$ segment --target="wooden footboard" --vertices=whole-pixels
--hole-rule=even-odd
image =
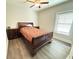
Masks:
[[[51,41],[52,35],[53,37],[53,32],[50,32],[44,35],[42,35],[38,37],[33,37],[32,42],[32,43],[34,47],[35,48],[36,48],[40,46],[45,42],[47,41]]]

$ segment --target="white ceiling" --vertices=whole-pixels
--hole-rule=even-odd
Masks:
[[[30,9],[32,9],[37,11],[40,10],[53,6],[67,1],[69,0],[48,0],[49,2],[49,4],[43,4],[39,5],[42,7],[40,8],[37,7],[39,6],[35,6]],[[19,6],[23,7],[30,8],[31,4],[32,5],[34,4],[29,2],[23,3],[27,0],[7,0],[7,2],[6,0],[7,4],[17,6],[21,7]]]

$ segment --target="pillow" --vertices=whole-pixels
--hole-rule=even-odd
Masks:
[[[25,25],[31,27],[33,26],[30,24]]]

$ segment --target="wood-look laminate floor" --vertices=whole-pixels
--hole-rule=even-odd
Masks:
[[[10,40],[9,43],[8,52],[7,59],[66,59],[66,58],[69,53],[71,47],[66,44],[65,44],[60,41],[53,39],[52,43],[48,44],[38,51],[36,55],[33,57],[32,58],[30,54],[29,53],[29,52],[25,46],[25,45],[19,37],[18,39]]]

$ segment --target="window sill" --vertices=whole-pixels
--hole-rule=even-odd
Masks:
[[[54,33],[66,36],[69,36],[69,34],[61,32],[54,32]]]

